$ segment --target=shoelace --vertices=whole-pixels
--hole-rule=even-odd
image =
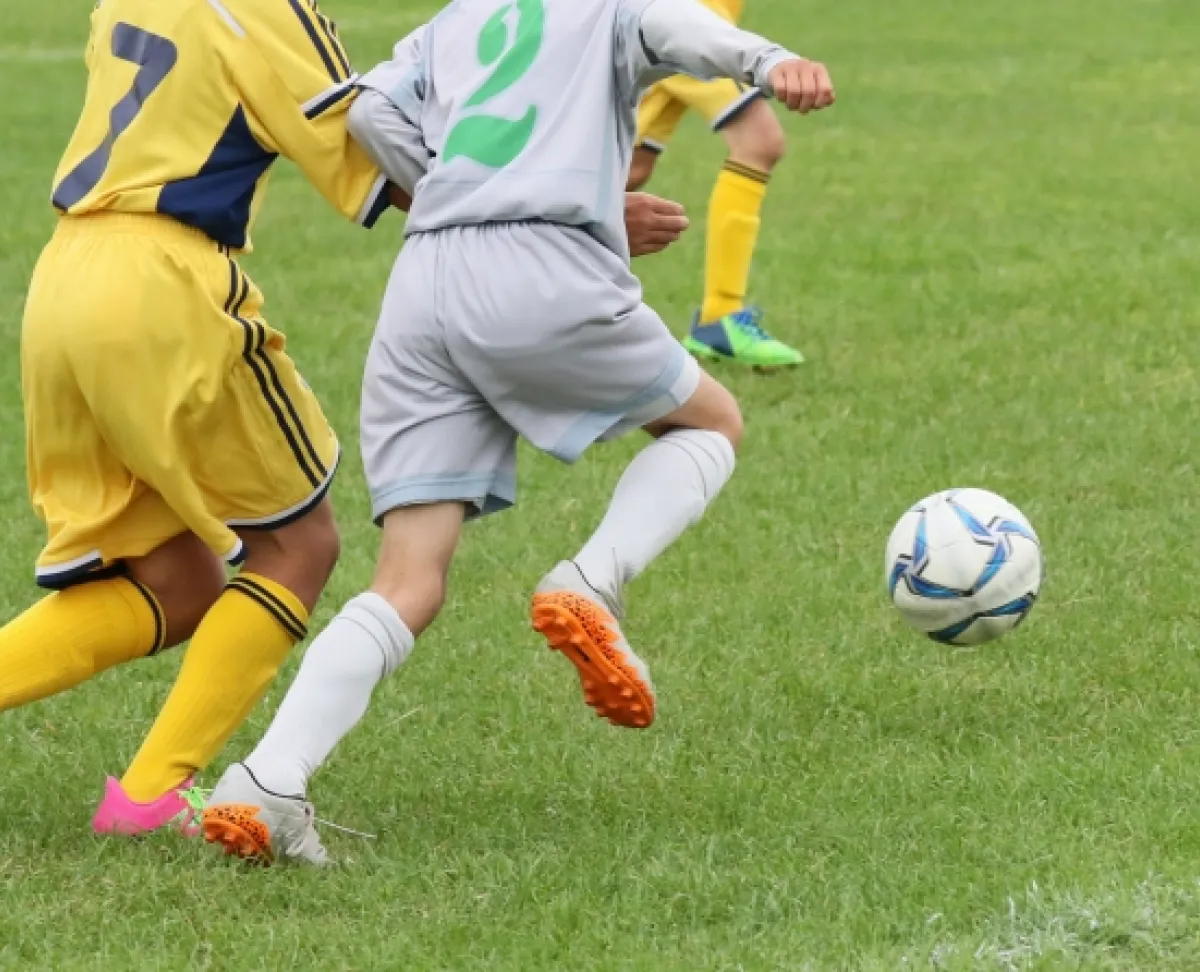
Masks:
[[[749,306],[731,315],[731,317],[736,327],[744,333],[755,339],[765,341],[773,340],[769,334],[762,328],[761,323],[763,313],[761,309],[753,306]]]
[[[366,839],[377,839],[378,835],[346,827],[324,818],[318,817],[312,809],[311,804],[303,803],[304,811],[294,816],[298,817],[311,818],[312,823],[316,825],[350,835]]]

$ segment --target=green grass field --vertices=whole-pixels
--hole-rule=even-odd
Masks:
[[[749,423],[739,473],[709,517],[631,590],[629,634],[655,669],[661,720],[644,735],[608,728],[580,703],[573,671],[526,629],[527,594],[549,563],[573,552],[598,518],[635,441],[597,449],[573,470],[526,452],[517,511],[469,529],[446,613],[313,789],[322,815],[380,835],[374,842],[329,833],[328,844],[355,863],[337,871],[247,870],[172,836],[137,843],[97,842],[87,826],[105,774],[122,770],[170,685],[180,654],[131,666],[57,699],[0,717],[0,969],[621,970],[1193,970],[1200,965],[1200,616],[1189,580],[1200,546],[1195,456],[1200,124],[1199,10],[1192,0],[845,0],[752,0],[747,23],[831,64],[841,102],[824,116],[787,121],[791,152],[773,183],[753,288],[775,330],[810,356],[804,370],[770,379],[725,371]],[[50,229],[49,179],[81,102],[85,0],[46,0],[6,10],[0,57],[0,180],[7,189],[0,241],[0,503],[7,555],[0,570],[0,618],[16,614],[37,595],[30,579],[41,532],[25,501],[17,342],[27,276]],[[320,610],[321,621],[367,582],[375,547],[355,443],[359,370],[400,228],[395,218],[370,235],[339,223],[292,169],[278,171],[248,267],[350,448],[336,491],[346,554]],[[984,485],[1017,502],[1041,532],[1049,570],[1045,594],[1026,627],[1005,642],[974,651],[938,647],[906,630],[881,593],[881,550],[895,516],[921,495],[951,485]],[[705,201],[722,146],[690,119],[650,187],[687,203],[695,224],[684,243],[639,265],[650,300],[681,329],[699,295]],[[354,58],[367,66],[434,9],[369,0],[326,0]],[[221,760],[243,755],[267,723],[286,677]]]

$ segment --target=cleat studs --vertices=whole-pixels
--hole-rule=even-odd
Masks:
[[[639,704],[635,704],[630,707],[630,711],[636,714],[640,714],[644,712],[643,706]]]
[[[621,685],[621,679],[616,675],[610,675],[608,678],[608,684],[613,687],[617,687]]]
[[[624,699],[628,700],[634,698],[634,692],[632,688],[626,687],[621,691],[621,695]]]

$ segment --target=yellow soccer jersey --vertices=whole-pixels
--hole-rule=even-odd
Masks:
[[[385,178],[346,132],[345,115],[354,94],[354,75],[334,27],[311,0],[100,0],[93,13],[86,59],[89,75],[83,111],[55,177],[52,200],[59,212],[72,216],[101,211],[163,214],[195,228],[231,249],[248,250],[250,226],[261,202],[268,170],[279,154],[293,160],[330,203],[349,218],[370,226],[387,205]]]

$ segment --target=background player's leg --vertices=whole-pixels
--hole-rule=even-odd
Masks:
[[[189,532],[166,542],[148,555],[128,562],[129,576],[89,582],[47,596],[0,630],[0,711],[14,707],[64,691],[117,664],[142,657],[187,640],[224,585],[223,567],[206,546]]]
[[[370,591],[353,598],[310,645],[298,674],[265,736],[245,762],[261,786],[274,793],[303,796],[312,773],[323,763],[338,742],[357,724],[366,710],[375,685],[405,661],[416,639],[436,617],[444,602],[448,569],[459,539],[464,516],[463,504],[455,502],[408,507],[391,511],[385,516],[379,562]]]
[[[702,358],[722,357],[763,368],[787,367],[804,361],[799,352],[772,338],[763,330],[759,313],[747,307],[749,279],[761,223],[761,214],[771,172],[784,155],[786,145],[784,133],[769,104],[760,97],[747,103],[717,128],[729,147],[729,155],[716,180],[709,204],[707,228],[704,297],[698,319],[686,343],[690,351]]]
[[[264,693],[293,645],[305,636],[308,617],[335,564],[338,554],[338,534],[331,507],[327,499],[295,523],[270,531],[245,531],[241,536],[249,551],[242,572],[231,581],[196,629],[175,685],[122,782],[123,791],[135,802],[152,801],[210,763]]]
[[[750,103],[718,129],[730,149],[728,158],[717,178],[709,206],[704,302],[700,314],[705,321],[717,320],[745,307],[750,271],[760,229],[761,212],[771,172],[783,157],[786,145],[784,133],[769,104],[761,98]]]
[[[692,524],[698,520],[733,472],[735,451],[740,442],[742,421],[735,398],[708,374],[702,374],[698,389],[682,407],[646,428],[656,439],[633,459],[618,483],[604,520],[574,560],[589,585],[612,603],[620,604],[622,587],[639,574]]]
[[[644,94],[639,104],[637,123],[637,139],[631,163],[627,187],[629,191],[637,191],[650,179],[658,157],[665,149],[687,109],[687,105],[673,94],[670,82],[661,82],[652,86]]]

